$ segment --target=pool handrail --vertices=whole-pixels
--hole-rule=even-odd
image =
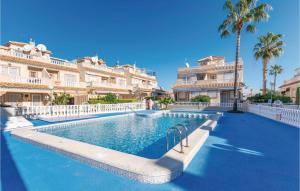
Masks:
[[[185,147],[186,147],[190,146],[188,144],[188,129],[186,125],[182,124],[177,124],[176,126],[182,127],[184,129],[185,133],[186,144]]]
[[[180,153],[183,153],[183,149],[182,138],[182,132],[178,127],[174,126],[172,127],[167,130],[166,141],[166,151],[170,150],[169,149],[169,135],[171,130],[173,130],[174,134],[173,132],[174,137],[174,141],[173,143],[175,147],[176,143],[176,133],[174,132],[177,132],[180,140]]]

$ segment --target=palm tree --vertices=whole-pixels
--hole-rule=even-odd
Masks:
[[[268,64],[270,60],[274,57],[279,57],[283,52],[283,50],[282,45],[283,47],[282,35],[280,34],[275,34],[271,32],[268,32],[265,36],[261,36],[258,38],[259,42],[254,46],[254,55],[256,59],[257,60],[261,58],[263,62],[263,75],[262,90],[262,94],[265,95],[266,94],[267,78]]]
[[[218,30],[222,38],[229,36],[231,32],[236,35],[236,52],[235,59],[234,92],[234,99],[233,110],[236,111],[237,109],[237,72],[238,62],[240,55],[240,38],[242,30],[244,29],[248,32],[252,33],[256,31],[255,23],[259,22],[263,20],[267,20],[269,16],[267,11],[271,9],[271,6],[265,3],[262,3],[258,5],[256,0],[240,0],[234,5],[231,0],[227,0],[224,5],[224,9],[228,11],[226,18],[223,22],[219,27]]]
[[[276,83],[277,75],[281,74],[283,71],[283,69],[281,65],[278,65],[276,64],[270,67],[272,68],[269,70],[269,74],[272,75],[274,75],[273,86],[274,84],[274,92],[276,89]]]

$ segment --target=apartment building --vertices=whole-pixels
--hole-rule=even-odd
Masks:
[[[294,104],[296,100],[296,92],[298,87],[300,87],[300,68],[297,68],[296,70],[296,74],[290,79],[289,80],[285,80],[283,84],[279,87],[281,93],[286,96],[291,97],[292,100]]]
[[[198,95],[206,95],[210,97],[212,103],[227,102],[234,102],[234,71],[235,63],[226,63],[224,57],[220,56],[210,56],[197,60],[197,66],[190,67],[187,63],[187,66],[178,69],[177,81],[173,87],[173,90],[176,101],[190,101],[194,97]],[[243,85],[243,62],[240,58],[238,65],[238,94],[240,98]]]
[[[32,40],[28,43],[10,41],[0,47],[0,98],[1,104],[5,104],[15,106],[29,106],[48,105],[54,94],[66,93],[71,95],[71,104],[79,104],[86,103],[89,98],[110,93],[116,94],[122,98],[135,98],[137,90],[141,90],[142,93],[147,95],[151,94],[152,89],[157,86],[156,77],[147,74],[134,66],[132,70],[127,69],[131,65],[110,67],[105,64],[105,62],[97,57],[86,57],[71,61],[53,57],[51,51],[43,44],[36,44]],[[144,89],[140,88],[138,89],[134,88],[135,76],[140,76],[142,81],[151,84]]]

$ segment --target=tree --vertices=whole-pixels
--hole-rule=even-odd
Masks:
[[[173,98],[169,96],[167,96],[165,97],[160,100],[159,99],[159,103],[165,105],[167,109],[168,107],[168,105],[174,103],[175,102]]]
[[[274,64],[276,65],[271,66],[271,68],[269,72],[270,75],[274,75],[273,83],[274,87],[274,92],[276,89],[276,83],[277,75],[281,74],[283,71],[283,69],[281,65]]]
[[[234,82],[234,99],[233,110],[236,111],[237,109],[237,71],[238,63],[240,56],[240,38],[242,30],[244,29],[248,32],[252,33],[256,31],[255,23],[259,22],[263,20],[267,20],[269,16],[267,11],[271,9],[271,6],[265,3],[262,3],[258,5],[256,4],[257,0],[240,0],[234,5],[231,0],[226,0],[224,5],[224,9],[228,11],[226,18],[223,22],[219,27],[218,30],[222,38],[229,36],[231,32],[236,35],[236,52],[235,59]]]
[[[261,58],[263,63],[263,75],[262,90],[262,94],[264,95],[266,94],[267,80],[267,76],[268,64],[270,60],[274,57],[279,57],[283,52],[283,50],[282,45],[283,47],[282,35],[280,34],[275,34],[271,32],[269,32],[264,36],[262,36],[258,38],[259,42],[254,46],[254,55],[256,59],[257,60]]]

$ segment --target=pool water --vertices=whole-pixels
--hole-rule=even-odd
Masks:
[[[104,147],[123,152],[136,155],[147,158],[155,159],[160,157],[166,153],[166,135],[167,129],[179,123],[187,125],[190,133],[202,124],[206,119],[196,118],[172,117],[163,116],[157,117],[144,117],[132,115],[122,115],[120,116],[115,116],[112,118],[103,118],[95,121],[85,122],[64,127],[52,128],[42,128],[40,131],[50,134],[99,146]]]

